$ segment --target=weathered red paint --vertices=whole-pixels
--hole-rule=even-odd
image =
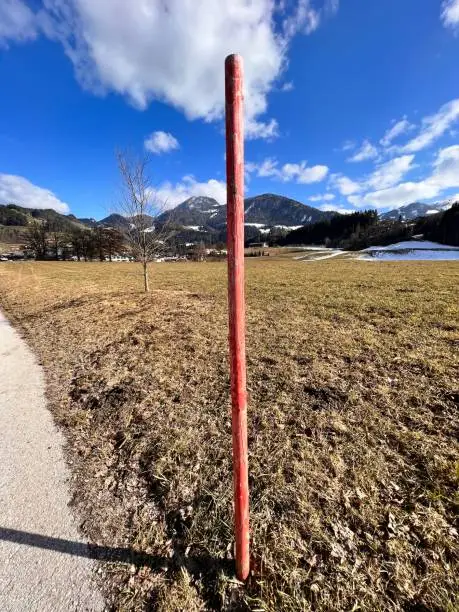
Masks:
[[[243,69],[242,58],[236,54],[226,57],[225,66],[226,121],[227,218],[228,274],[229,334],[232,411],[233,462],[234,501],[236,548],[236,571],[238,579],[245,580],[248,576],[250,567],[249,554],[249,505],[248,482],[247,415],[245,332],[244,254],[244,146],[243,123]]]

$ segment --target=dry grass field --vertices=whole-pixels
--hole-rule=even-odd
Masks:
[[[82,518],[82,528],[94,545],[127,549],[128,564],[107,555],[105,581],[113,610],[196,611],[200,610],[329,611],[457,611],[459,586],[458,493],[459,477],[458,376],[459,354],[459,263],[449,262],[370,263],[341,260],[302,263],[288,258],[267,257],[247,259],[249,427],[252,552],[252,573],[246,585],[236,583],[233,568],[231,450],[227,348],[226,263],[158,264],[152,267],[152,293],[143,295],[140,266],[134,264],[66,263],[13,263],[0,265],[0,306],[25,335],[46,368],[51,408],[68,439],[68,456],[73,472],[74,505]]]

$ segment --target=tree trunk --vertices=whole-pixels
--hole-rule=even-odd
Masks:
[[[149,286],[148,267],[147,269],[148,262],[144,260],[143,265],[144,287],[144,291],[147,292],[149,292]]]

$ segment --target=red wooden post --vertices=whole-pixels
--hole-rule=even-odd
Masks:
[[[227,209],[228,283],[230,368],[231,382],[233,455],[234,503],[236,547],[236,567],[237,577],[241,580],[245,580],[249,573],[249,506],[248,481],[246,365],[245,344],[244,248],[244,191],[243,76],[242,58],[237,55],[229,55],[225,62],[226,134]]]

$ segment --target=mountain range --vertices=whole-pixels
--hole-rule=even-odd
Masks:
[[[452,199],[451,200],[447,200],[436,203],[428,204],[417,202],[411,203],[385,213],[381,214],[381,219],[386,220],[391,220],[395,221],[400,219],[404,221],[410,221],[420,217],[431,215],[449,209],[456,200]]]
[[[244,199],[245,217],[245,231],[247,240],[260,239],[263,234],[268,234],[271,230],[288,231],[310,224],[329,219],[339,213],[333,212],[326,212],[292,199],[279,195],[268,193]],[[161,224],[169,223],[177,229],[177,239],[184,241],[220,241],[226,239],[226,204],[221,205],[213,198],[202,196],[195,196],[189,198],[174,208],[163,213],[156,221]],[[8,241],[22,235],[26,226],[34,220],[46,219],[57,224],[64,231],[70,231],[76,227],[81,228],[102,226],[122,229],[129,225],[130,220],[119,214],[112,214],[98,221],[91,218],[78,218],[71,214],[65,216],[53,210],[31,209],[12,204],[0,205],[0,239],[8,237]],[[410,221],[419,217],[433,215],[451,207],[453,199],[431,204],[415,202],[382,214],[380,219]],[[148,224],[154,225],[155,219],[152,217],[147,219]]]
[[[289,229],[329,218],[335,213],[324,212],[289,198],[273,194],[263,194],[258,196],[245,199],[244,204],[245,213],[244,218],[246,227],[254,227],[259,230],[276,227]],[[220,205],[214,198],[201,197],[191,197],[173,209],[164,213],[158,218],[158,222],[169,222],[175,225],[196,231],[218,231],[224,229],[226,225],[226,205]]]

